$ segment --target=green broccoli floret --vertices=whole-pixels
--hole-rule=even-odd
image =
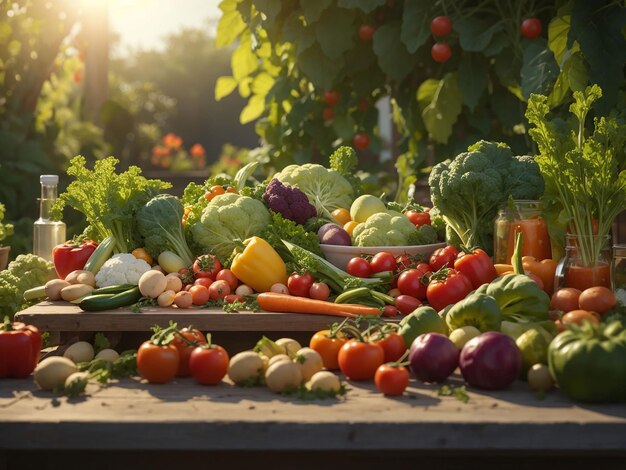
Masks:
[[[329,158],[330,168],[336,171],[343,176],[353,175],[358,163],[358,158],[354,148],[347,146],[341,146],[334,151]]]
[[[394,211],[388,211],[374,214],[368,218],[365,222],[360,224],[354,229],[353,236],[353,245],[360,246],[402,246],[411,245],[410,240],[415,239],[417,231],[416,227],[412,224],[406,216]]]
[[[501,204],[505,203],[510,194],[515,198],[536,199],[540,197],[543,191],[542,178],[537,165],[528,157],[514,157],[507,144],[482,141],[468,147],[468,151],[460,154],[452,161],[442,162],[434,167],[429,178],[432,202],[439,210],[445,221],[457,235],[463,244],[468,247],[479,246],[491,254],[493,237],[493,221]]]
[[[437,231],[432,226],[428,224],[424,224],[417,228],[414,233],[410,236],[408,241],[408,245],[424,245],[433,244],[437,242]]]
[[[244,240],[252,236],[261,234],[271,221],[270,213],[263,203],[255,199],[234,193],[227,193],[216,197],[204,208],[199,222],[194,223],[190,229],[194,242],[206,249],[211,250],[223,261],[229,258],[240,240]]]

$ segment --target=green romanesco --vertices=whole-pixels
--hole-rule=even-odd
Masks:
[[[263,203],[253,198],[233,193],[227,193],[216,197],[204,208],[199,222],[194,223],[190,230],[195,243],[207,250],[213,251],[223,262],[229,258],[239,242],[253,236],[261,234],[271,221],[270,213]]]
[[[371,216],[364,222],[360,224],[354,229],[353,236],[353,245],[358,246],[403,246],[410,245],[417,235],[417,229],[409,220],[406,216],[394,211],[388,211],[375,214]]]
[[[8,266],[6,270],[0,272],[0,314],[3,318],[6,314],[11,317],[25,305],[23,295],[26,290],[42,285],[56,276],[53,264],[40,257],[33,254],[20,255],[13,261]]]

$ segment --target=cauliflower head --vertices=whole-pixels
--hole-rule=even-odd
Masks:
[[[353,244],[357,246],[399,246],[410,245],[416,234],[417,230],[407,217],[396,211],[390,211],[373,214],[365,222],[360,224],[354,229],[353,236]]]
[[[349,208],[354,198],[353,188],[348,180],[335,170],[330,170],[319,164],[305,164],[303,165],[290,165],[284,168],[281,172],[277,173],[274,177],[283,183],[295,186],[306,194],[310,203],[314,205],[317,211],[317,216],[330,219],[332,211],[339,208]]]
[[[233,193],[227,193],[216,197],[204,208],[200,220],[191,227],[191,232],[194,242],[203,248],[211,250],[223,261],[229,258],[239,242],[252,236],[259,235],[271,223],[271,216],[268,210],[262,202],[253,198]]]
[[[132,284],[137,285],[142,274],[150,270],[151,266],[146,261],[135,258],[131,253],[121,253],[113,256],[105,262],[97,273],[95,277],[97,287],[104,287],[122,284]]]

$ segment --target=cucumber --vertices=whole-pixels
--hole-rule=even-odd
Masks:
[[[82,299],[79,305],[80,308],[85,311],[100,311],[117,309],[118,308],[132,305],[138,301],[142,296],[137,285],[131,288],[118,294],[104,294],[90,295]]]
[[[95,289],[91,293],[91,295],[108,294],[116,294],[124,292],[131,289],[136,286],[133,284],[122,284],[120,285],[114,285]]]
[[[353,303],[361,298],[366,298],[371,297],[370,289],[366,287],[359,287],[361,288],[356,288],[345,291],[338,295],[336,299],[335,298],[335,303]]]
[[[91,272],[95,275],[106,261],[112,256],[116,243],[115,237],[109,236],[102,241],[88,259],[83,269]]]

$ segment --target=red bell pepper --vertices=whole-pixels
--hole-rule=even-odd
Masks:
[[[87,240],[79,245],[71,242],[66,242],[62,244],[55,246],[52,251],[52,257],[57,275],[60,279],[64,279],[71,271],[83,269],[87,261],[98,245],[95,241]]]
[[[39,358],[42,345],[42,339],[39,330],[34,326],[18,322],[11,322],[6,318],[0,329],[0,378],[12,377],[13,378],[24,378],[31,374],[35,368]]]
[[[481,249],[475,249],[469,252],[460,252],[454,264],[454,269],[468,277],[471,282],[474,289],[476,289],[485,283],[489,283],[497,277],[497,273],[494,265],[491,259],[487,253]]]

